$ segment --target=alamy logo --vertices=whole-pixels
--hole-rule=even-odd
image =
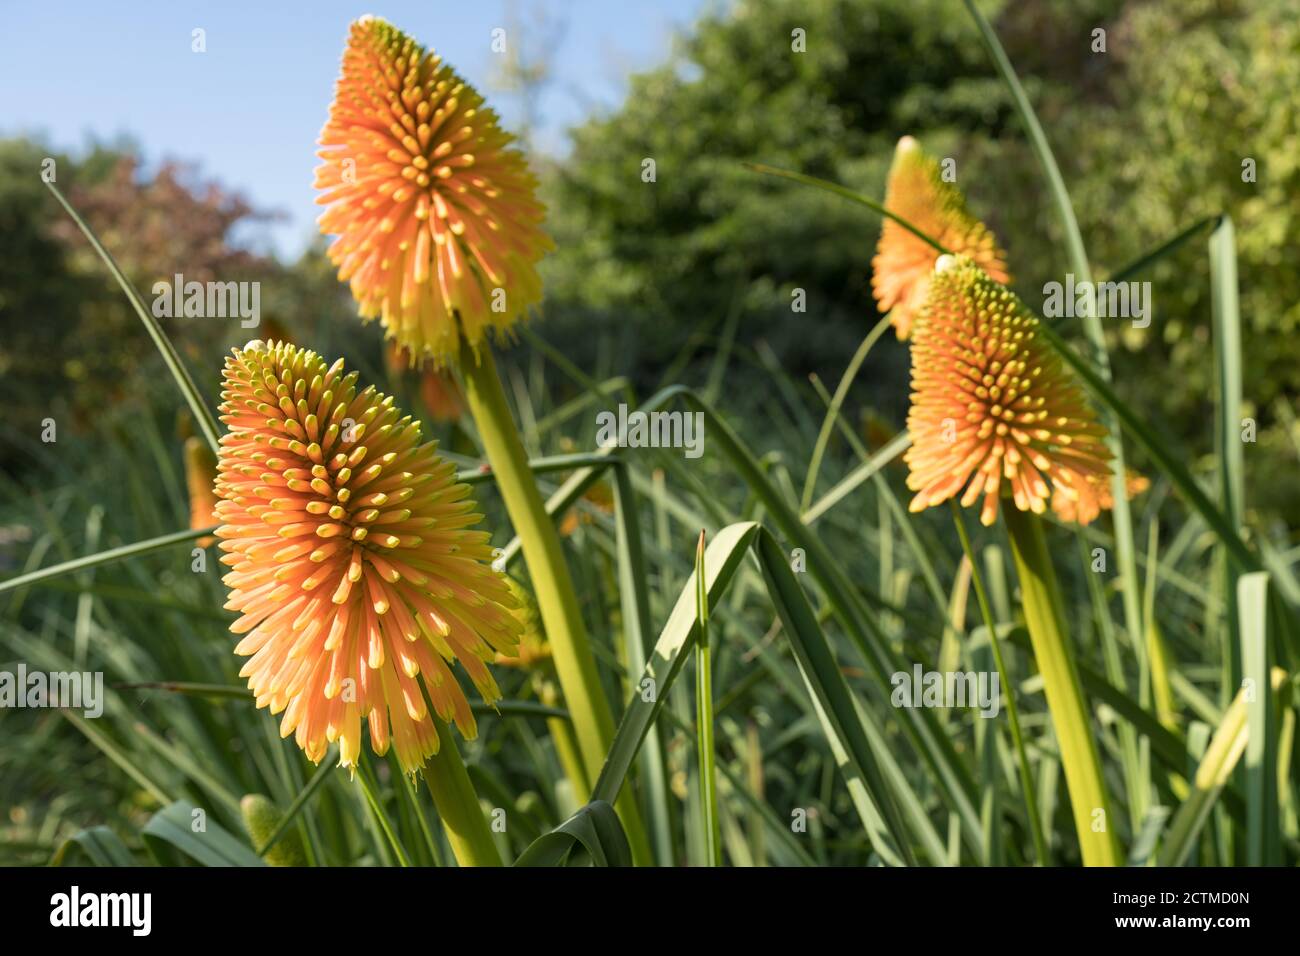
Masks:
[[[152,312],[155,318],[240,318],[242,328],[254,328],[260,323],[260,281],[195,282],[185,282],[183,274],[177,273],[172,284],[162,279],[152,286],[154,297]]]
[[[83,710],[83,715],[88,718],[98,718],[103,713],[103,672],[54,672],[28,671],[25,664],[19,663],[16,672],[0,671],[0,708],[55,708],[64,707]]]
[[[981,717],[995,717],[1000,711],[1000,680],[998,672],[952,672],[924,671],[921,664],[916,663],[911,672],[901,671],[892,674],[891,683],[894,688],[889,699],[894,707],[957,708],[972,707],[978,709]]]
[[[73,885],[68,893],[56,893],[51,898],[50,925],[54,927],[129,927],[135,936],[148,936],[151,931],[151,893],[81,893],[77,885]]]
[[[626,404],[619,404],[617,413],[608,410],[599,412],[595,418],[598,428],[597,443],[600,447],[659,448],[683,448],[685,458],[695,459],[703,455],[704,429],[704,417],[702,412],[688,413],[678,411],[670,412],[657,411],[649,413],[638,410],[629,412]]]
[[[1098,282],[1086,281],[1076,282],[1073,273],[1066,275],[1065,283],[1050,281],[1043,286],[1044,301],[1043,314],[1049,318],[1071,318],[1095,315],[1100,318],[1132,318],[1134,328],[1147,328],[1151,321],[1151,285],[1150,281]]]

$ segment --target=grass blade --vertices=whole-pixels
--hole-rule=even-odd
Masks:
[[[1278,728],[1275,716],[1274,697],[1268,679],[1271,657],[1267,631],[1269,576],[1264,571],[1242,575],[1238,583],[1239,592],[1241,655],[1244,687],[1250,690],[1246,697],[1246,741],[1244,773],[1247,809],[1246,854],[1248,866],[1281,865],[1281,834],[1278,802],[1277,749]]]
[[[0,582],[0,593],[6,592],[89,568],[145,554],[192,541],[213,532],[215,527],[195,530],[188,529],[96,553],[45,568],[35,570]]]
[[[851,359],[831,400],[829,408],[821,426],[808,468],[800,504],[800,511],[806,514],[810,507],[822,458],[843,402],[857,373],[872,347],[890,325],[888,317],[882,317],[875,327],[866,336]]]
[[[80,865],[77,861],[79,855],[84,856],[95,867],[132,867],[137,865],[129,850],[118,836],[106,826],[96,826],[80,831],[64,842],[55,853],[49,865],[55,867]]]
[[[201,811],[184,801],[176,801],[155,814],[141,832],[141,837],[152,855],[163,865],[176,865],[178,852],[206,867],[259,867],[267,865],[246,844],[206,817]]]
[[[1191,853],[1202,828],[1220,795],[1228,785],[1235,769],[1247,746],[1248,730],[1248,705],[1246,689],[1242,688],[1238,692],[1213,735],[1195,774],[1193,790],[1185,799],[1174,816],[1159,856],[1159,866],[1182,866]],[[1266,686],[1276,693],[1287,677],[1286,672],[1274,666]]]
[[[1210,216],[1199,220],[1178,233],[1174,237],[1125,266],[1108,278],[1110,282],[1124,282],[1147,271],[1154,263],[1174,252],[1207,226],[1217,227],[1221,216]]]
[[[1219,504],[1225,518],[1237,534],[1241,534],[1244,511],[1244,445],[1241,438],[1242,363],[1235,240],[1232,220],[1224,215],[1209,239],[1213,337],[1216,368],[1215,447],[1218,466]],[[1229,637],[1225,645],[1223,686],[1225,690],[1239,686],[1242,678],[1242,637],[1239,627],[1237,579],[1241,569],[1238,561],[1225,550],[1219,558]]]
[[[696,621],[697,633],[695,644],[696,686],[696,724],[699,785],[706,866],[722,866],[720,827],[718,817],[714,739],[714,727],[709,625],[708,597],[705,582],[705,533],[701,531],[697,548],[695,574]]]
[[[647,583],[648,577],[641,537],[636,495],[631,478],[621,461],[612,470],[616,535],[617,568],[624,637],[624,651],[629,673],[638,674],[646,659],[646,642],[651,626]],[[665,866],[672,860],[669,793],[662,745],[657,728],[651,726],[639,758],[641,781],[649,829],[657,860]]]
[[[46,185],[79,228],[103,261],[126,296],[161,355],[173,379],[189,406],[195,421],[214,454],[218,452],[220,428],[213,414],[204,401],[183,362],[164,332],[144,303],[139,293],[89,227],[62,194],[54,183],[47,181]]]
[[[534,841],[516,861],[515,867],[550,867],[563,865],[577,847],[582,847],[593,866],[600,867],[623,867],[632,865],[632,855],[628,841],[614,808],[607,801],[593,800],[555,829]]]
[[[332,745],[322,760],[312,777],[286,810],[273,831],[256,851],[259,857],[263,856],[275,846],[293,824],[297,816],[301,812],[317,791],[330,775],[330,771],[335,769],[336,748]]]

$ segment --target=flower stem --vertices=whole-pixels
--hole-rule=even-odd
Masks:
[[[521,543],[563,694],[573,723],[586,772],[586,779],[572,781],[584,801],[589,795],[586,781],[596,779],[614,739],[614,721],[602,688],[572,582],[555,529],[529,469],[527,456],[518,436],[490,349],[485,343],[477,352],[462,342],[460,362],[468,402],[497,485]],[[638,864],[651,863],[650,848],[631,789],[625,791],[616,805]]]
[[[1016,754],[1026,812],[1038,863],[1044,866],[1051,864],[1034,790],[1034,784],[1024,744],[1015,696],[1015,688],[1009,677],[1004,661],[991,607],[974,551],[959,506],[953,501],[954,519],[961,543],[971,566],[971,577],[999,676],[1000,682],[1006,696],[1008,722]]]
[[[1003,510],[1021,587],[1022,603],[1026,622],[1056,734],[1084,864],[1088,866],[1116,866],[1122,863],[1097,747],[1090,724],[1089,711],[1066,637],[1059,589],[1038,516],[1006,506]]]
[[[591,788],[572,727],[567,717],[550,717],[545,721],[560,764],[576,791],[574,797],[579,800],[589,793]],[[542,680],[538,698],[547,706],[557,706],[560,702],[560,696],[553,680],[548,679]]]
[[[460,866],[502,866],[502,860],[480,806],[476,794],[449,728],[439,720],[435,720],[441,742],[438,753],[429,758],[423,769],[423,775],[436,807],[450,845]]]

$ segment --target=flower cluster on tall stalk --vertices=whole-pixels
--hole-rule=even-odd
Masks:
[[[908,486],[916,493],[909,508],[918,512],[960,494],[964,508],[981,501],[980,520],[986,526],[995,522],[1004,492],[1018,510],[1042,514],[1054,496],[1071,505],[1079,523],[1087,524],[1101,512],[1101,489],[1110,482],[1109,453],[1104,444],[1105,428],[1100,425],[1080,386],[1050,346],[1035,335],[1037,320],[1005,286],[993,280],[968,257],[940,256],[928,292],[914,325],[912,347],[912,395],[907,424],[914,442],[904,457],[909,467]]]
[[[418,361],[456,362],[462,342],[478,349],[492,332],[504,334],[542,297],[536,262],[553,245],[541,228],[545,208],[534,197],[536,181],[482,96],[438,56],[392,25],[373,17],[363,17],[352,24],[328,120],[321,134],[316,184],[325,210],[319,221],[322,232],[335,237],[328,251],[341,280],[348,281],[364,318],[379,318],[387,335],[409,349]]]
[[[1048,508],[1081,524],[1093,521],[1110,502],[1107,492],[1111,471],[1106,435],[1078,382],[1038,331],[1038,319],[999,281],[970,255],[939,254],[911,325],[912,392],[908,420],[912,443],[905,456],[914,513],[953,499],[965,508],[978,504],[981,523],[991,526],[1003,512],[1021,587],[1022,608],[1057,736],[1083,861],[1088,865],[1118,865],[1122,860],[1088,704],[1076,669],[1059,587],[1039,518]]]
[[[459,759],[445,726],[454,723],[467,738],[476,735],[476,719],[450,665],[460,664],[487,703],[501,696],[487,665],[499,653],[514,653],[522,627],[511,611],[517,603],[502,576],[491,568],[490,535],[473,527],[481,520],[467,485],[456,482],[454,464],[441,459],[434,444],[421,442],[421,426],[373,388],[357,389],[357,375],[313,352],[285,343],[253,341],[227,358],[221,412],[228,431],[221,439],[216,484],[221,561],[231,568],[223,580],[231,589],[227,608],[240,613],[230,630],[243,635],[235,652],[248,658],[243,670],[258,706],[282,713],[281,734],[292,735],[309,758],[318,763],[337,742],[340,764],[354,771],[361,757],[363,720],[376,755],[394,749],[401,768],[411,774],[441,754],[443,769]],[[477,806],[455,808],[479,816]],[[440,802],[445,817],[453,809]]]
[[[542,295],[535,264],[552,244],[541,228],[545,208],[534,196],[535,182],[524,159],[481,96],[434,53],[386,21],[364,16],[351,26],[338,83],[320,139],[319,202],[327,207],[319,222],[322,232],[336,237],[329,251],[342,279],[349,282],[363,318],[380,318],[387,335],[409,350],[416,361],[457,367],[464,381],[464,395],[499,490],[521,544],[580,751],[584,773],[571,781],[585,797],[614,739],[614,724],[557,532],[534,481],[495,366],[490,340],[504,341]],[[626,790],[617,805],[638,862],[649,860],[649,848],[632,791]]]

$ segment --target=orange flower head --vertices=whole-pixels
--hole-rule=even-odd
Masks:
[[[954,253],[966,255],[998,282],[1010,282],[1003,251],[998,248],[995,236],[967,210],[965,199],[954,184],[945,180],[939,162],[924,153],[915,138],[906,135],[899,141],[888,178],[885,206]],[[939,251],[893,220],[885,218],[873,263],[872,287],[880,312],[889,314],[899,340],[908,339],[915,316],[925,300]]]
[[[213,485],[216,474],[216,457],[206,443],[198,437],[192,436],[187,438],[184,447],[186,481],[190,507],[190,526],[193,531],[210,527],[218,523],[215,513],[216,498]],[[216,540],[211,536],[203,536],[194,543],[201,548],[209,547]]]
[[[450,369],[429,364],[420,372],[419,393],[431,420],[437,423],[457,423],[465,412],[464,400],[460,387]],[[393,340],[385,351],[390,381],[400,380],[415,364],[411,351]]]
[[[411,773],[440,748],[435,714],[470,738],[477,732],[469,703],[450,666],[458,661],[489,704],[501,696],[486,663],[516,647],[521,627],[511,611],[517,603],[503,577],[490,568],[489,534],[471,529],[480,521],[468,486],[455,481],[455,465],[439,458],[433,443],[421,443],[420,425],[372,387],[357,390],[357,373],[344,374],[342,360],[329,367],[318,354],[283,343],[253,341],[226,359],[221,419],[230,429],[221,439],[216,488],[222,562],[232,568],[223,580],[231,589],[227,608],[241,613],[230,629],[243,636],[234,651],[248,658],[241,671],[260,706],[284,715],[281,727],[317,763],[338,740],[341,765],[356,768],[364,718],[375,753],[382,755],[393,745],[402,768]]]
[[[1050,494],[1072,505],[1076,521],[1088,523],[1100,512],[1102,494],[1111,473],[1104,426],[1098,422],[1081,389],[1057,355],[1038,335],[1038,321],[1006,287],[991,279],[970,257],[940,257],[926,300],[916,319],[912,349],[912,392],[908,424],[913,443],[904,457],[909,467],[908,487],[916,492],[909,509],[915,513],[961,494],[960,504],[967,508],[983,497],[980,519],[986,526],[995,522],[1000,497],[1008,496],[1019,510],[1043,513]]]
[[[1054,512],[1061,521],[1088,524],[1097,514],[1080,511],[1080,506],[1090,499],[1073,499],[1059,492],[1053,494],[1051,505]],[[1093,478],[1096,485],[1096,504],[1101,511],[1113,508],[1114,502],[1110,475]],[[1126,472],[1125,483],[1125,494],[1130,500],[1150,487],[1150,480],[1131,469]]]
[[[379,318],[387,335],[410,349],[418,362],[429,358],[441,366],[458,355],[461,337],[476,349],[490,330],[503,335],[541,298],[542,286],[535,264],[553,245],[541,228],[545,208],[534,198],[536,180],[481,96],[436,55],[382,19],[363,17],[352,24],[328,120],[320,136],[315,186],[324,191],[316,200],[327,208],[318,221],[323,233],[337,237],[328,251],[342,281],[349,281],[363,319]]]
[[[419,387],[420,395],[431,420],[438,423],[457,423],[465,413],[465,402],[459,385],[449,370],[444,368],[426,367],[422,373]]]

